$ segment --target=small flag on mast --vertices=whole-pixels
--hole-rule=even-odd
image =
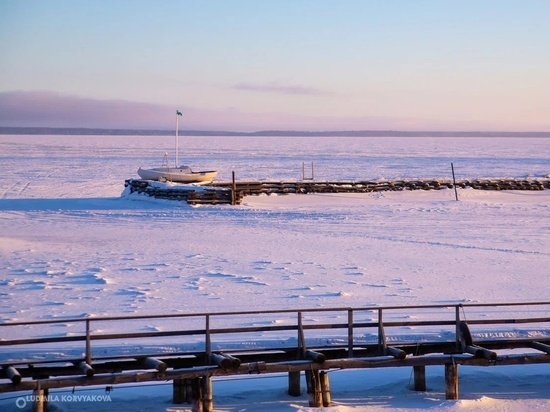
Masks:
[[[178,110],[177,109],[176,113],[178,116],[182,116],[182,113]]]

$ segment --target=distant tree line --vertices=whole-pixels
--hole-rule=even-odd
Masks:
[[[272,130],[249,132],[221,131],[189,130],[180,130],[179,134],[184,136],[257,136],[274,137],[278,136],[343,137],[550,137],[550,132],[510,132],[488,131],[416,131],[382,130],[333,131],[307,131],[285,130]],[[169,136],[174,135],[174,130],[125,129],[81,128],[25,127],[0,127],[0,134],[23,135],[113,135],[126,136],[130,135],[151,136]]]

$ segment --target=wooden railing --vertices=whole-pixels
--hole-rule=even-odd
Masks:
[[[512,303],[456,303],[428,305],[351,307],[219,312],[74,318],[0,323],[0,393],[4,392],[36,389],[38,380],[42,389],[155,380],[182,380],[234,374],[314,371],[321,371],[333,368],[365,368],[395,366],[413,366],[420,377],[426,365],[486,365],[550,362],[550,302],[516,302]],[[72,336],[41,337],[25,335],[30,329],[55,324],[80,325],[82,332]],[[179,325],[166,330],[140,332],[127,323],[144,321],[164,326],[175,321]],[[523,356],[501,355],[494,351],[522,347],[534,349],[543,353]],[[130,347],[129,343],[145,341],[149,349],[145,351]],[[62,357],[50,355],[52,343],[57,353],[61,346],[66,352]],[[532,325],[530,330],[506,329],[510,325]],[[95,328],[104,326],[121,332],[96,332]],[[162,339],[162,351],[154,344],[156,339]],[[26,350],[33,347],[33,356],[25,356]],[[455,396],[451,387],[447,393],[449,397]],[[437,356],[422,357],[427,354],[441,354]],[[273,338],[262,337],[272,332]]]

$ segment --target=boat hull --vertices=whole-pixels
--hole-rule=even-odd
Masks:
[[[138,174],[143,180],[164,181],[168,181],[180,183],[211,183],[217,175],[217,171],[193,171],[189,168],[168,168],[156,168],[148,169],[138,168]]]

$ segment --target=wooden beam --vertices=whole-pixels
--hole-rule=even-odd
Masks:
[[[469,353],[477,357],[482,357],[489,360],[496,360],[497,358],[497,353],[481,347],[476,345],[466,345],[464,349],[464,352]]]
[[[241,363],[240,359],[227,354],[221,353],[218,354],[214,353],[210,355],[210,363],[216,365],[225,370],[237,369]]]
[[[463,352],[466,352],[466,348],[469,346],[473,345],[473,341],[470,330],[468,325],[465,321],[461,321],[458,325],[458,338],[460,342],[461,346]]]
[[[397,348],[387,346],[385,349],[387,355],[393,356],[394,358],[399,359],[405,359],[406,357],[406,352]]]
[[[221,353],[219,354],[227,358],[231,361],[232,368],[236,369],[237,368],[240,366],[241,362],[242,361],[238,358],[226,353]]]
[[[164,362],[155,358],[151,357],[146,357],[143,362],[144,364],[147,368],[156,369],[158,372],[163,373],[165,372],[167,368],[167,364]]]
[[[78,364],[79,369],[85,374],[87,378],[90,378],[94,376],[95,372],[95,371],[92,366],[87,363],[84,361],[83,361]]]
[[[472,366],[517,365],[550,363],[550,354],[527,354],[499,355],[497,363],[483,358],[473,357],[469,355],[440,355],[407,357],[403,360],[385,357],[371,357],[328,359],[321,365],[307,360],[298,360],[274,363],[256,362],[243,363],[237,370],[224,370],[215,366],[197,366],[179,369],[167,370],[162,376],[157,372],[142,371],[136,370],[119,373],[108,373],[96,374],[92,380],[84,376],[69,377],[65,376],[43,379],[38,382],[44,388],[63,388],[77,386],[104,385],[113,385],[125,383],[134,383],[170,380],[179,378],[192,379],[204,376],[219,376],[242,375],[274,373],[284,373],[309,370],[351,369],[364,369],[390,367],[397,367],[432,366],[453,363]],[[16,386],[11,383],[0,384],[0,393],[28,390],[34,390],[37,386],[37,381],[23,381]]]
[[[310,350],[306,350],[305,354],[305,358],[308,359],[312,360],[313,362],[318,363],[320,364],[325,362],[326,361],[326,357],[324,354]]]
[[[550,354],[550,345],[545,344],[538,342],[532,342],[531,345],[531,347],[540,351]]]
[[[13,384],[18,384],[21,382],[22,378],[19,372],[15,368],[11,366],[3,367],[5,370],[7,377],[11,380]]]

